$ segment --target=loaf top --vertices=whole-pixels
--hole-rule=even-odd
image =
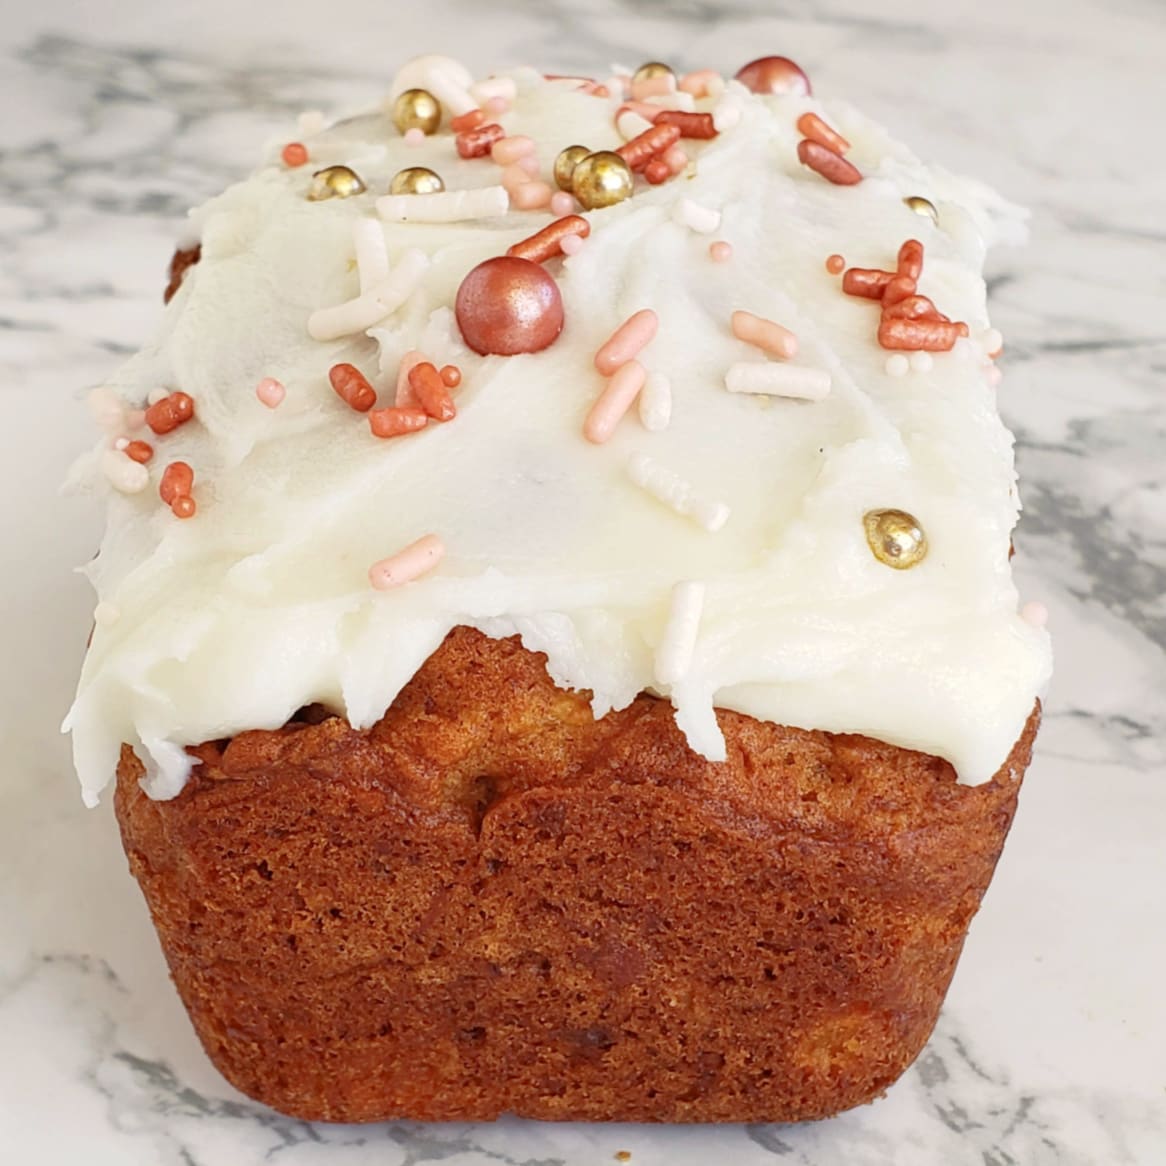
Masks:
[[[115,770],[121,741],[138,749],[152,797],[175,796],[191,770],[184,745],[282,725],[300,706],[322,701],[360,727],[372,725],[451,628],[466,624],[544,652],[556,683],[592,692],[596,717],[648,690],[669,698],[691,747],[715,761],[725,755],[716,706],[799,727],[859,733],[948,758],[964,782],[985,781],[1008,755],[1051,671],[1049,642],[1037,619],[1021,617],[1008,559],[1018,504],[1010,437],[995,407],[997,334],[989,325],[982,268],[987,245],[1023,234],[1023,214],[984,187],[923,163],[850,106],[815,99],[789,68],[743,74],[746,84],[705,72],[679,80],[657,67],[594,82],[519,69],[477,82],[455,61],[429,57],[405,65],[380,110],[326,126],[317,114],[269,149],[255,174],[192,212],[188,244],[202,248],[149,344],[92,397],[105,436],[73,478],[109,492],[109,520],[99,555],[86,569],[99,595],[92,643],[69,720],[84,794],[91,803]],[[443,192],[387,194],[399,171],[421,167],[439,175]],[[573,171],[559,152],[577,143],[591,152]],[[441,102],[441,127],[421,126],[431,108],[421,89]],[[571,190],[548,207],[555,165]],[[432,178],[397,177],[396,189],[417,190]]]

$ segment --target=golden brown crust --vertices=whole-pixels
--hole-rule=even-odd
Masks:
[[[915,1057],[931,1031],[966,933],[1003,845],[1040,717],[1037,709],[997,778],[979,787],[960,786],[947,762],[860,737],[790,729],[721,710],[729,760],[714,765],[688,750],[666,703],[646,697],[595,722],[584,696],[555,688],[539,655],[463,628],[453,631],[375,727],[360,733],[335,716],[199,748],[202,763],[178,799],[155,803],[140,793],[138,759],[124,750],[115,802],[127,853],[150,907],[174,978],[208,1054],[236,1087],[283,1112],[315,1120],[491,1119],[505,1112],[546,1119],[786,1121],[824,1116],[877,1097]]]

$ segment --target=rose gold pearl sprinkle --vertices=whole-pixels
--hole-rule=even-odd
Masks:
[[[616,370],[590,411],[584,423],[583,432],[586,439],[595,444],[602,444],[609,440],[621,420],[635,400],[646,379],[646,370],[638,361],[630,360]]]
[[[178,519],[187,519],[193,517],[197,510],[197,506],[193,498],[188,495],[183,495],[175,498],[171,505],[172,512]]]
[[[295,168],[304,165],[308,160],[309,156],[307,148],[300,142],[292,142],[284,146],[281,154],[281,158],[285,165],[291,168]]]
[[[829,273],[835,275],[839,274],[844,270],[846,265],[844,257],[838,254],[832,254],[827,259],[825,263],[826,269]]]
[[[733,248],[731,244],[725,241],[715,241],[710,244],[709,251],[710,258],[715,262],[721,263],[726,262],[731,259],[733,252]]]
[[[456,388],[460,385],[462,378],[462,372],[456,365],[444,365],[440,370],[440,376],[445,386],[451,389]]]
[[[376,590],[389,590],[415,580],[435,567],[444,556],[445,548],[439,537],[434,534],[427,534],[395,554],[372,565],[368,572],[370,585]]]
[[[255,390],[256,396],[260,402],[270,409],[274,409],[280,405],[286,396],[286,390],[283,384],[274,378],[267,377],[262,379],[257,385]]]

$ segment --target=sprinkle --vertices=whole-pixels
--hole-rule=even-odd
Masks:
[[[1047,626],[1049,618],[1049,612],[1047,606],[1039,601],[1029,601],[1023,605],[1020,611],[1021,618],[1033,626],[1039,628]]]
[[[724,97],[717,103],[712,112],[714,126],[718,133],[722,133],[732,129],[740,122],[743,115],[741,107],[734,98]]]
[[[660,107],[643,101],[638,101],[629,99],[622,104],[617,112],[617,128],[620,115],[625,111],[636,113],[650,125],[653,124],[662,111]]]
[[[291,142],[284,146],[281,152],[281,159],[286,166],[293,168],[304,165],[308,160],[309,156],[307,148],[301,142]]]
[[[719,229],[722,217],[720,212],[704,206],[686,197],[678,200],[673,209],[673,220],[699,234],[711,234]]]
[[[516,163],[506,167],[501,171],[500,178],[501,184],[512,200],[517,189],[531,180],[531,175],[526,167]]]
[[[153,458],[154,450],[150,444],[141,440],[126,441],[124,446],[118,443],[118,447],[132,460],[141,464],[146,464]]]
[[[651,128],[653,122],[627,106],[621,108],[617,114],[616,121],[617,130],[624,141],[630,141]]]
[[[462,371],[455,365],[450,364],[442,367],[439,374],[444,385],[448,388],[453,389],[458,387],[462,380]]]
[[[566,216],[573,212],[576,204],[573,195],[565,191],[556,191],[552,196],[550,204],[550,211],[557,216]]]
[[[190,492],[195,489],[195,473],[186,462],[171,462],[162,472],[162,478],[157,487],[157,493],[162,500],[180,518],[190,518],[194,511],[182,514],[178,513],[182,498],[190,498]],[[183,505],[181,510],[188,510]]]
[[[411,409],[416,409],[420,408],[420,403],[410,384],[409,375],[413,368],[427,359],[424,354],[416,350],[410,350],[403,355],[399,365],[395,389],[394,403],[398,408]]]
[[[120,452],[124,452],[129,444],[129,439],[124,437],[120,437],[114,441],[113,448]]]
[[[455,138],[455,146],[460,157],[468,160],[489,155],[494,145],[505,137],[505,131],[502,126],[496,123],[486,123],[474,129],[457,134]]]
[[[456,417],[456,407],[438,370],[431,362],[425,361],[415,365],[408,373],[409,384],[422,407],[427,415],[441,422],[447,422]]]
[[[799,160],[805,165],[832,183],[838,185],[853,185],[862,181],[862,173],[839,154],[818,142],[805,139],[798,143],[797,152]]]
[[[888,304],[884,297],[883,317],[910,319],[926,318],[947,320],[947,317],[941,315],[935,307],[934,303],[927,297],[918,295],[909,295]],[[888,286],[888,292],[896,281],[903,277],[897,277]]]
[[[912,353],[909,359],[910,365],[913,371],[923,373],[933,370],[934,359],[928,351],[917,351]]]
[[[523,135],[511,135],[499,139],[493,143],[490,149],[491,158],[496,163],[503,166],[518,162],[522,158],[532,154],[535,150],[535,143],[530,137]]]
[[[887,285],[895,276],[891,273],[876,269],[852,268],[845,272],[842,283],[842,290],[848,295],[880,300]]]
[[[676,92],[677,84],[675,76],[671,73],[662,73],[639,81],[633,80],[631,88],[632,97],[637,100],[642,100],[649,97],[667,95]]]
[[[387,221],[440,223],[490,218],[505,214],[509,207],[509,196],[505,188],[500,185],[466,190],[448,191],[423,195],[386,195],[377,199],[376,206],[379,215]]]
[[[117,433],[125,427],[127,420],[127,413],[125,401],[110,386],[100,386],[90,391],[87,397],[87,404],[95,424],[106,433]]]
[[[907,357],[901,353],[895,353],[887,357],[885,364],[885,369],[888,375],[895,377],[900,377],[905,375],[910,369],[910,363]]]
[[[382,226],[375,219],[362,217],[354,220],[352,228],[353,243],[359,278],[360,293],[364,294],[385,281],[390,273],[389,258]]]
[[[595,366],[600,373],[607,376],[614,374],[622,365],[636,357],[652,341],[658,330],[658,315],[651,309],[641,309],[625,320],[597,352],[594,359]]]
[[[717,136],[717,131],[712,114],[689,112],[674,110],[665,110],[656,118],[655,125],[667,124],[678,127],[682,138],[708,140]]]
[[[884,316],[878,328],[878,340],[881,346],[888,349],[907,350],[949,351],[953,347],[960,334],[958,325],[947,321],[927,319],[904,319]]]
[[[129,494],[139,493],[146,488],[149,482],[149,472],[146,466],[131,459],[123,452],[111,449],[103,454],[101,464],[102,472],[113,488],[122,493]]]
[[[683,75],[678,82],[678,89],[697,98],[712,96],[714,88],[724,89],[724,80],[720,73],[712,69],[702,69]]]
[[[450,125],[451,130],[456,134],[476,129],[487,121],[486,116],[482,109],[475,108],[452,119]]]
[[[815,113],[807,112],[797,119],[796,127],[803,137],[819,144],[840,155],[845,154],[850,148],[850,143],[843,136],[839,134]]]
[[[631,170],[640,171],[655,157],[675,145],[681,136],[678,127],[653,125],[651,128],[617,148],[615,152],[623,158]]]
[[[650,185],[658,185],[666,181],[673,176],[672,169],[662,155],[649,160],[643,168],[642,172],[645,179]]]
[[[675,176],[685,172],[690,160],[686,150],[679,146],[674,146],[660,156],[669,167],[671,172]]]
[[[195,500],[189,495],[182,495],[175,498],[171,506],[172,513],[179,519],[188,519],[194,516],[197,510],[197,506]]]
[[[984,346],[988,356],[994,360],[1002,353],[1004,342],[1002,334],[998,329],[990,328],[985,333],[983,339]]]
[[[826,370],[787,365],[770,362],[739,362],[730,366],[725,378],[725,386],[730,392],[760,394],[819,401],[828,395],[831,384],[830,374]]]
[[[553,196],[553,189],[548,183],[540,181],[528,181],[516,186],[510,193],[511,203],[515,209],[528,211],[548,207]]]
[[[487,99],[484,103],[484,109],[487,114],[495,117],[499,117],[507,112],[510,108],[511,103],[506,98],[499,96],[495,96]]]
[[[663,373],[653,372],[648,374],[638,397],[638,409],[641,422],[646,429],[654,432],[666,429],[671,420],[672,398],[671,385],[669,380]]]
[[[827,259],[825,263],[826,269],[829,273],[836,275],[844,271],[846,265],[844,257],[839,254],[832,254]]]
[[[102,627],[109,627],[116,623],[121,617],[121,610],[115,605],[106,601],[101,601],[94,607],[93,618],[95,624]]]
[[[491,77],[476,82],[470,86],[470,94],[487,105],[492,101],[498,101],[507,105],[515,100],[517,93],[517,85],[513,78],[507,77]]]
[[[371,586],[378,590],[389,590],[415,580],[435,567],[444,556],[445,550],[440,538],[433,534],[427,534],[394,555],[373,564],[369,569],[368,575]]]
[[[916,281],[920,278],[923,269],[924,249],[923,245],[920,241],[913,239],[908,239],[901,246],[897,259],[897,270],[899,275]]]
[[[561,242],[560,246],[564,256],[570,257],[576,255],[583,249],[584,243],[584,236],[576,234],[566,236]]]
[[[629,360],[619,367],[610,378],[589,412],[583,426],[583,434],[587,440],[595,444],[603,444],[609,440],[621,420],[631,406],[644,384],[647,372],[638,361]]]
[[[410,248],[404,252],[387,279],[354,299],[333,307],[317,310],[308,319],[308,333],[316,340],[325,341],[360,332],[376,324],[391,314],[405,302],[416,288],[429,264],[428,256],[417,248]],[[426,200],[444,198],[444,194],[420,196],[395,196],[410,203],[420,203]],[[384,196],[377,204],[388,201],[394,196]]]
[[[735,337],[782,359],[790,359],[797,355],[798,347],[797,336],[790,330],[773,321],[746,311],[739,310],[733,312],[731,319],[731,328]]]
[[[709,249],[709,254],[712,261],[719,263],[723,263],[728,261],[732,258],[733,250],[732,244],[722,240],[718,240],[710,244]]]
[[[335,392],[349,407],[358,412],[367,412],[376,404],[377,394],[368,380],[355,366],[349,363],[339,363],[329,368],[329,380]]]
[[[714,533],[723,528],[730,515],[730,508],[722,502],[711,502],[698,498],[689,482],[644,454],[635,452],[627,463],[627,472],[634,483],[679,515],[690,519],[709,533]]]
[[[367,414],[372,434],[379,438],[387,438],[415,432],[425,428],[429,419],[428,415],[424,410],[413,408],[403,408],[395,406],[371,411]]]
[[[568,215],[553,222],[532,236],[513,245],[507,250],[506,255],[541,263],[562,253],[565,239],[577,237],[586,238],[592,229],[588,220],[578,215]]]
[[[161,399],[151,403],[145,414],[145,422],[155,434],[162,435],[170,432],[192,419],[195,412],[193,399],[183,391],[168,394]]]
[[[668,619],[661,639],[656,650],[654,662],[654,679],[660,687],[670,687],[681,681],[690,669],[695,649],[705,596],[705,584],[695,581],[684,581],[674,585],[671,595]]]
[[[404,144],[409,147],[417,147],[425,143],[427,135],[421,128],[414,126],[406,130],[403,136]]]
[[[915,296],[917,289],[916,277],[903,274],[897,274],[889,280],[883,290],[882,301],[885,310],[895,305],[901,301]]]
[[[267,377],[260,380],[255,389],[256,396],[261,403],[270,409],[275,409],[282,403],[286,395],[285,386],[275,378]]]
[[[452,115],[456,117],[470,112],[478,108],[478,101],[446,70],[439,67],[432,67],[426,73],[426,87]]]
[[[142,428],[145,424],[145,416],[146,410],[142,409],[130,409],[125,412],[125,424],[128,429],[132,431]]]
[[[676,111],[690,113],[695,112],[695,102],[691,94],[676,91],[668,94],[658,95],[650,95],[646,98],[644,103],[662,111]]]

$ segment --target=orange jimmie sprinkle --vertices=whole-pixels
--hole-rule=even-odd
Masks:
[[[377,394],[365,376],[351,363],[339,363],[329,370],[329,380],[336,393],[349,407],[358,412],[367,412],[376,404]]]

